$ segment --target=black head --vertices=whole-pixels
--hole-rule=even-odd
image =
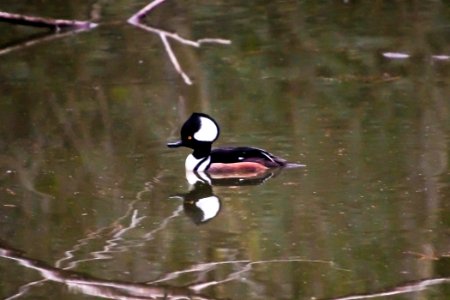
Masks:
[[[189,118],[183,125],[181,129],[181,140],[176,142],[168,143],[167,146],[171,148],[180,147],[182,146],[190,148],[195,149],[204,145],[211,145],[219,136],[220,131],[216,121],[209,116],[205,114],[201,113],[193,113]]]

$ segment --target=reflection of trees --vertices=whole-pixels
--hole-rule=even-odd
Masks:
[[[383,9],[381,2],[355,2],[351,6],[293,1],[282,5],[241,3],[237,11],[232,1],[191,5],[178,2],[172,6],[183,15],[172,20],[171,11],[159,10],[151,21],[170,20],[169,30],[187,37],[218,33],[233,40],[233,46],[223,51],[192,52],[179,49],[180,60],[196,66],[188,66],[199,84],[189,89],[177,85],[170,64],[164,64],[164,55],[155,51],[160,45],[139,31],[115,27],[103,34],[82,35],[83,44],[58,48],[52,60],[41,54],[3,57],[0,74],[2,93],[1,163],[2,181],[16,196],[0,190],[6,202],[23,210],[30,223],[28,228],[17,218],[0,225],[2,236],[14,236],[14,245],[26,245],[37,238],[34,228],[40,228],[41,239],[29,256],[46,258],[62,248],[50,242],[51,231],[56,240],[64,240],[61,228],[67,229],[70,237],[82,237],[120,216],[134,195],[128,195],[160,172],[164,175],[153,192],[151,200],[165,197],[165,173],[166,154],[159,147],[191,110],[215,111],[226,129],[224,141],[246,141],[253,132],[283,133],[283,140],[270,144],[287,154],[291,160],[307,163],[310,173],[298,182],[293,179],[278,189],[293,188],[288,202],[274,197],[270,223],[255,218],[266,214],[264,210],[251,201],[229,201],[225,204],[237,214],[223,221],[226,230],[214,223],[198,235],[200,240],[180,242],[191,229],[173,222],[175,228],[160,235],[160,248],[149,247],[148,257],[142,258],[161,268],[158,261],[180,270],[192,264],[179,253],[197,253],[193,260],[220,261],[222,256],[236,255],[235,259],[279,257],[273,253],[300,253],[305,257],[334,261],[352,271],[343,273],[315,268],[284,268],[271,278],[253,279],[270,291],[286,285],[289,293],[327,297],[380,291],[396,282],[435,277],[436,267],[432,261],[414,258],[405,251],[438,256],[449,252],[445,226],[448,222],[448,160],[449,112],[448,63],[428,60],[431,55],[450,52],[445,28],[440,29],[448,20],[440,2],[427,3],[433,8],[421,10],[418,0],[409,5],[399,2],[388,4],[399,9]],[[148,201],[140,212],[152,211],[156,220],[162,220],[173,213],[154,201]],[[382,58],[383,51],[400,51],[411,54],[411,58],[400,61]],[[115,271],[131,268],[136,276],[144,277],[148,274],[138,266],[127,266],[119,259]],[[52,220],[35,220],[40,210],[55,214]],[[251,136],[255,144],[265,146],[267,136]],[[225,200],[244,193],[236,189],[225,191]],[[82,270],[96,265],[94,261],[78,266]],[[2,215],[10,215],[15,210],[2,207]],[[83,214],[89,215],[74,226],[73,221]],[[127,226],[119,221],[114,230]],[[224,249],[223,240],[231,241]],[[108,49],[99,53],[92,49]],[[54,62],[64,62],[64,68]]]
[[[443,199],[448,198],[448,163],[449,109],[448,62],[436,62],[431,59],[433,55],[449,54],[448,32],[444,27],[447,22],[443,3],[437,3],[432,9],[422,10],[420,1],[415,1],[413,5],[398,4],[398,10],[367,2],[347,6],[334,3],[329,5],[292,3],[285,6],[270,5],[264,6],[242,5],[238,14],[229,16],[223,28],[231,32],[236,30],[238,15],[249,15],[250,21],[239,25],[239,35],[229,34],[235,46],[240,48],[239,56],[229,58],[220,69],[230,81],[217,87],[222,103],[230,99],[239,99],[221,109],[222,118],[235,126],[235,134],[250,124],[250,117],[236,115],[235,111],[251,111],[253,119],[263,124],[279,124],[275,120],[284,120],[283,129],[292,131],[290,145],[305,153],[306,165],[314,167],[315,178],[306,178],[301,192],[312,196],[315,201],[304,202],[303,206],[318,211],[336,210],[336,215],[319,215],[318,226],[305,227],[309,223],[295,216],[303,214],[299,207],[281,212],[280,221],[287,228],[302,228],[291,235],[289,241],[308,240],[310,250],[322,244],[320,257],[339,256],[367,279],[362,283],[355,278],[355,290],[365,284],[367,289],[376,290],[394,278],[381,271],[387,269],[400,271],[400,266],[406,267],[410,272],[426,278],[432,277],[435,271],[428,260],[413,261],[398,248],[423,252],[449,253],[448,245],[442,225],[448,212],[448,206]],[[395,247],[384,244],[380,247],[378,234],[386,230],[386,225],[393,231],[398,228],[398,238],[388,235],[388,239],[396,240]],[[411,58],[404,61],[388,60],[380,54],[386,50],[410,52]],[[340,240],[347,240],[349,244],[367,234],[367,240],[361,243],[361,249],[349,249]],[[359,208],[360,215],[350,213],[352,207]],[[385,261],[392,262],[390,266],[381,266]],[[250,10],[258,10],[259,14],[252,14]],[[361,182],[371,183],[361,187]],[[324,287],[318,287],[317,291],[323,291]],[[400,259],[390,260],[393,255]]]

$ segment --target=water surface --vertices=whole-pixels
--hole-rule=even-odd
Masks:
[[[356,300],[370,295],[397,299],[424,298],[445,300],[449,293],[449,228],[450,60],[450,9],[443,1],[413,1],[409,3],[285,1],[163,3],[147,23],[192,39],[207,37],[230,39],[232,45],[207,45],[199,50],[170,41],[183,69],[195,83],[189,87],[175,71],[158,37],[125,23],[126,19],[147,2],[104,4],[22,4],[6,0],[1,10],[57,17],[87,19],[94,15],[100,26],[92,31],[72,34],[24,47],[23,41],[39,38],[43,31],[0,24],[1,48],[20,46],[0,56],[0,148],[0,298],[19,299],[165,298],[188,297],[195,299],[330,299],[349,297]],[[285,170],[253,182],[215,183],[201,186],[192,194],[184,172],[184,161],[189,149],[167,149],[165,143],[177,139],[180,127],[193,110],[213,115],[222,127],[218,145],[251,145],[261,147],[307,167]],[[212,197],[220,202],[218,214],[202,221],[191,202],[196,197]]]

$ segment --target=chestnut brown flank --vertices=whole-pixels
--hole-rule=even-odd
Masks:
[[[214,163],[209,167],[208,172],[214,174],[232,173],[235,174],[258,173],[264,172],[269,169],[265,166],[254,162],[239,162],[235,163]]]

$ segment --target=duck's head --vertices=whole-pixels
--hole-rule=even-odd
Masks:
[[[183,125],[181,129],[181,140],[176,142],[172,142],[167,144],[168,147],[173,148],[184,146],[195,150],[197,148],[202,145],[211,145],[219,136],[220,131],[218,126],[215,120],[206,114],[202,113],[193,113],[189,118]]]

